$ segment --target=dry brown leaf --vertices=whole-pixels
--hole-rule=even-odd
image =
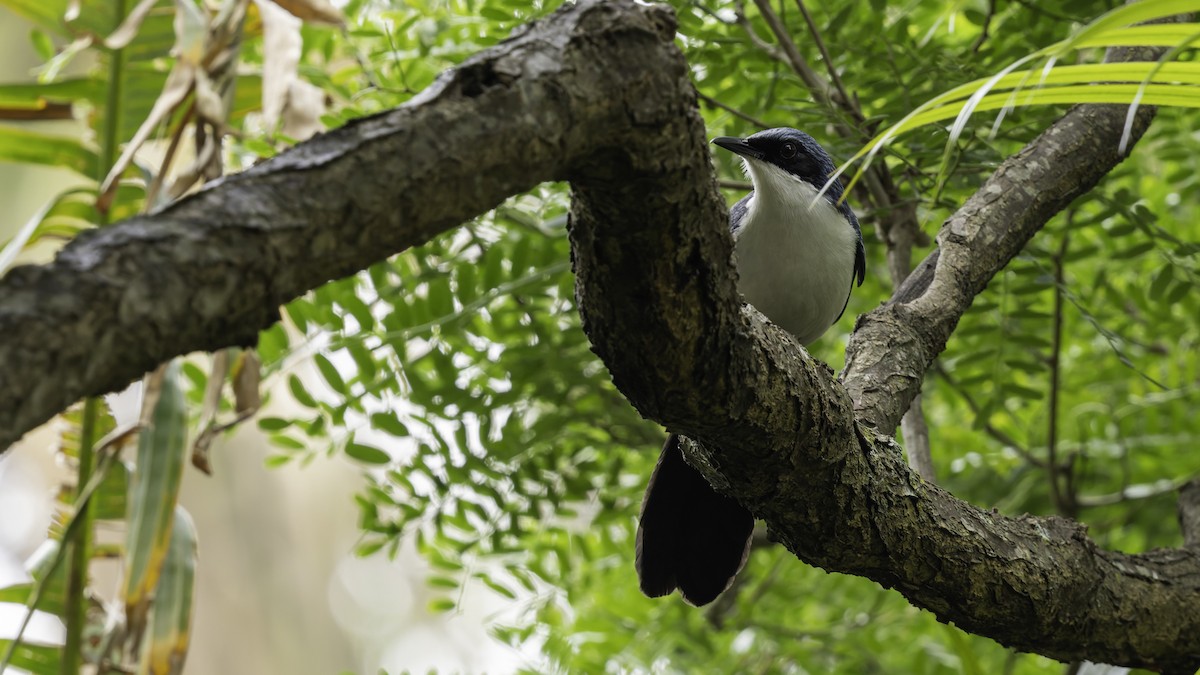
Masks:
[[[304,80],[298,79],[292,83],[288,93],[287,105],[284,110],[282,132],[290,138],[298,140],[305,140],[324,130],[325,126],[321,119],[326,109],[326,94],[324,90]]]
[[[340,26],[344,25],[344,16],[339,9],[326,0],[274,0],[276,4],[283,8],[296,17],[306,22],[313,23],[322,23]]]
[[[265,128],[273,132],[279,123],[286,104],[292,83],[296,80],[302,47],[301,31],[302,21],[269,0],[256,0],[263,27],[262,106],[262,114]]]
[[[261,406],[261,362],[255,349],[251,348],[243,350],[233,369],[233,388],[235,399],[235,410],[239,415],[256,413]]]
[[[154,104],[150,112],[113,166],[100,188],[96,208],[105,212],[110,204],[120,177],[132,161],[134,155],[161,121],[167,117],[187,96],[193,87],[195,68],[181,61],[174,66],[168,77],[162,92]]]
[[[127,14],[124,20],[103,42],[104,46],[114,50],[121,49],[128,45],[136,35],[143,21],[156,4],[158,0],[141,0],[137,6]]]

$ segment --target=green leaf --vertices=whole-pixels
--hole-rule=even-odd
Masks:
[[[406,425],[400,420],[398,415],[392,411],[387,412],[382,412],[371,414],[371,427],[382,431],[399,438],[409,437],[410,433]]]
[[[479,9],[479,15],[484,18],[494,21],[501,22],[512,22],[515,18],[509,13],[491,6],[484,6]]]
[[[68,137],[56,136],[0,125],[0,162],[24,163],[63,167],[72,170],[86,178],[94,180],[99,172],[99,160],[95,152],[83,147],[78,140]]]
[[[1116,260],[1124,260],[1139,257],[1152,250],[1155,245],[1153,241],[1146,241],[1134,245],[1122,250],[1111,253],[1110,258]]]
[[[30,33],[31,44],[40,59],[47,62],[55,56],[56,50],[50,37],[43,31],[34,28]]]
[[[314,355],[314,360],[322,376],[326,382],[335,392],[345,395],[347,392],[347,387],[345,382],[338,371],[325,355],[319,353]]]
[[[485,290],[498,287],[504,280],[503,261],[504,263],[504,253],[500,247],[491,247],[485,253],[483,259],[484,274],[483,275],[483,286]]]
[[[378,366],[372,353],[362,342],[354,341],[346,345],[346,350],[354,361],[358,371],[358,377],[361,382],[372,382],[378,373]]]
[[[289,436],[278,434],[274,434],[269,437],[269,443],[286,450],[303,450],[308,447],[304,442]]]
[[[455,270],[455,292],[459,300],[464,303],[469,302],[478,296],[479,292],[477,274],[477,267],[475,262],[467,262],[458,266]]]
[[[451,577],[437,576],[430,576],[427,580],[428,585],[434,588],[451,589],[457,589],[460,585],[459,581]]]
[[[1039,400],[1045,396],[1045,391],[1029,387],[1013,382],[1004,382],[1003,387],[1004,391],[1010,394],[1029,400]]]
[[[442,318],[447,317],[454,313],[454,308],[453,297],[450,289],[449,280],[443,276],[430,281],[428,286],[430,310],[434,318]]]
[[[271,327],[259,333],[257,349],[265,365],[273,366],[282,359],[289,345],[287,334],[281,323],[277,323]]]
[[[1150,299],[1157,300],[1161,299],[1173,278],[1173,264],[1167,263],[1155,276],[1149,287],[1148,296]]]
[[[107,471],[92,497],[93,516],[100,520],[121,520],[126,517],[128,508],[127,501],[130,472],[129,468],[125,463],[115,462]]]
[[[178,493],[187,456],[187,407],[180,384],[180,360],[176,359],[162,373],[159,397],[154,406],[149,426],[141,431],[138,439],[137,468],[130,482],[127,522],[126,551],[122,597],[126,607],[126,616],[131,628],[140,631],[145,624],[172,537]]]
[[[14,667],[23,669],[35,675],[58,675],[61,656],[61,646],[33,644],[23,640],[15,649],[9,664]],[[0,639],[0,654],[4,653],[10,648],[12,640]]]
[[[264,465],[268,468],[279,468],[289,463],[293,460],[293,456],[287,455],[275,454],[267,457],[264,461]]]
[[[1177,281],[1167,295],[1165,301],[1169,304],[1176,304],[1180,302],[1189,295],[1196,292],[1195,286],[1183,281]]]
[[[141,659],[143,667],[148,667],[151,673],[173,674],[181,672],[190,642],[197,557],[197,539],[195,527],[188,513],[180,506],[176,506],[172,534],[159,582],[156,586],[151,624],[143,641]]]
[[[375,447],[352,441],[346,444],[345,452],[348,456],[364,463],[376,465],[381,465],[391,463],[391,456],[384,451]]]
[[[487,574],[477,574],[475,576],[491,589],[503,597],[510,600],[514,600],[518,597],[513,590],[502,584],[492,579]]]
[[[274,417],[262,417],[257,420],[258,427],[263,431],[272,432],[280,431],[292,425],[293,421],[289,419]]]
[[[301,405],[308,408],[317,408],[318,405],[316,401],[308,391],[299,377],[294,374],[290,374],[288,382],[290,391],[294,399]]]
[[[438,614],[444,613],[452,611],[456,608],[456,603],[453,599],[447,598],[436,598],[431,600],[428,606],[429,610],[433,613]]]
[[[48,102],[63,103],[90,102],[97,103],[103,100],[105,89],[103,82],[89,78],[75,78],[43,83],[17,83],[0,85],[0,108],[24,110],[43,110]],[[45,33],[35,32],[35,35],[45,36]]]
[[[387,545],[388,539],[372,539],[356,546],[355,550],[355,554],[360,557],[366,557],[377,552]]]

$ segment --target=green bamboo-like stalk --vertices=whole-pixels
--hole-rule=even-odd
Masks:
[[[60,667],[61,675],[77,675],[82,658],[82,640],[87,621],[87,608],[85,595],[91,551],[91,538],[93,527],[93,509],[91,500],[82,502],[81,524],[72,543],[71,562],[68,574],[65,641]],[[124,65],[123,50],[117,49],[109,53],[109,60],[104,125],[98,141],[100,146],[97,181],[101,181],[114,163],[117,154],[122,90],[121,85]],[[95,427],[101,400],[89,397],[84,406],[79,453],[79,465],[77,483],[79,494],[91,480],[94,461]],[[126,14],[125,0],[114,0],[115,17],[122,18]],[[107,217],[102,211],[97,225],[103,225]]]
[[[149,423],[139,436],[137,470],[132,478],[127,504],[125,566],[121,595],[125,604],[126,624],[136,643],[142,638],[170,545],[179,489],[187,457],[187,405],[180,383],[180,361],[175,359],[161,373],[161,389]]]
[[[138,667],[139,675],[177,675],[182,672],[190,641],[197,554],[197,534],[191,518],[183,507],[176,505],[174,511],[173,526],[169,545],[156,588],[151,618],[142,647]]]
[[[61,675],[73,675],[79,672],[83,630],[86,625],[86,605],[85,598],[91,549],[92,512],[92,501],[86,498],[84,491],[92,478],[94,458],[95,429],[100,401],[94,398],[88,398],[84,405],[78,457],[78,469],[76,498],[81,510],[77,515],[80,525],[74,532],[74,538],[69,542],[70,552],[70,568],[68,572],[65,619],[66,623],[66,637],[60,667]]]

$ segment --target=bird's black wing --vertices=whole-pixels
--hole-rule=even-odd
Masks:
[[[729,211],[729,225],[731,234],[736,235],[748,212],[748,203],[755,193],[751,191],[731,207]]]
[[[858,220],[848,203],[844,201],[838,207],[853,227],[856,233],[856,246],[855,259],[846,300],[842,310],[835,321],[840,320],[848,305],[848,301],[857,280],[857,285],[861,286],[865,278],[865,249]]]

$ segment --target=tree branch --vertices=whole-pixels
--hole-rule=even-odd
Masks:
[[[622,392],[646,415],[701,441],[690,456],[714,483],[727,489],[767,522],[774,536],[805,561],[876,580],[961,627],[1018,648],[1061,658],[1180,669],[1200,664],[1200,560],[1193,550],[1128,555],[1099,550],[1075,523],[1057,518],[1008,518],[967,505],[911,473],[894,441],[858,423],[855,412],[882,429],[895,418],[887,401],[865,406],[880,388],[923,372],[974,295],[1036,229],[1032,222],[1095,181],[1114,163],[1104,109],[1076,114],[1032,144],[942,229],[942,252],[917,270],[890,305],[861,321],[847,380],[854,398],[789,336],[739,300],[730,263],[732,245],[686,63],[674,44],[675,24],[668,10],[627,0],[583,0],[451,71],[406,106],[347,125],[166,209],[78,238],[51,265],[15,269],[0,285],[0,447],[78,398],[119,387],[170,355],[253,342],[257,330],[275,320],[277,304],[445,230],[542,181],[567,179],[572,188],[571,238],[580,312],[591,340]],[[877,338],[894,336],[891,354],[872,351]],[[932,311],[944,299],[951,319]]]
[[[1194,478],[1180,488],[1178,502],[1178,516],[1183,537],[1186,546],[1194,550],[1200,550],[1200,478]]]
[[[926,371],[973,300],[1046,223],[1079,196],[1088,192],[1127,155],[1118,152],[1127,108],[1119,105],[1080,105],[1073,108],[1019,152],[1005,160],[979,190],[943,224],[937,237],[938,247],[906,279],[887,303],[859,318],[847,349],[847,366],[841,377],[862,420],[884,434],[891,434],[919,390]],[[1132,48],[1110,50],[1106,61],[1153,60],[1162,50]],[[1156,111],[1143,106],[1135,116],[1131,138],[1135,143],[1145,132]]]
[[[692,89],[679,83],[687,68],[680,53],[656,31],[674,31],[674,17],[663,6],[639,11],[586,4],[587,11],[565,12],[444,74],[433,86],[401,108],[352,122],[240,174],[231,176],[161,211],[79,236],[48,265],[18,267],[0,281],[0,449],[80,398],[119,389],[168,358],[193,351],[256,343],[258,331],[278,320],[278,306],[331,279],[343,277],[450,228],[543,181],[567,178],[577,163],[604,163],[608,152],[644,152],[651,148],[620,147],[628,129],[655,125],[694,106]],[[661,153],[678,154],[673,137],[658,142]],[[602,44],[611,37],[620,48]]]

